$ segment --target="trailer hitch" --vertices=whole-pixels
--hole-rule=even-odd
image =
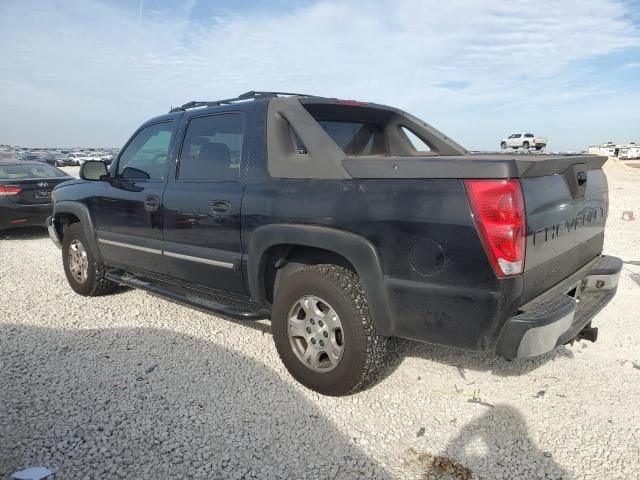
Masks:
[[[598,337],[598,327],[593,327],[587,326],[579,332],[575,339],[580,340],[586,340],[592,342],[596,342]]]
[[[565,343],[573,345],[574,342],[584,340],[592,342],[596,342],[598,337],[598,327],[591,327],[591,323],[589,323],[573,338]]]

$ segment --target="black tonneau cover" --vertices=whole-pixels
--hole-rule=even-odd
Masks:
[[[529,154],[518,155],[508,154],[483,155],[441,156],[407,157],[371,156],[347,157],[342,161],[343,166],[353,178],[458,178],[462,179],[481,178],[522,178],[537,177],[565,173],[572,165],[583,164],[586,170],[600,169],[606,161],[607,157],[592,155],[563,155]]]

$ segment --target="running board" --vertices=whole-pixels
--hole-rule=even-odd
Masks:
[[[260,320],[269,318],[269,311],[262,309],[250,309],[254,305],[246,304],[247,309],[237,308],[217,302],[211,300],[195,294],[186,288],[181,288],[182,292],[176,291],[151,282],[144,278],[115,270],[107,271],[104,277],[116,283],[147,291],[151,293],[171,300],[226,317],[237,320]]]

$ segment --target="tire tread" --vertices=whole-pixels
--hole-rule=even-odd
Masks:
[[[366,358],[360,381],[351,388],[345,395],[353,394],[374,382],[385,363],[387,348],[387,337],[377,335],[374,324],[370,315],[368,303],[363,289],[357,274],[348,268],[332,264],[320,264],[306,267],[302,270],[316,273],[338,286],[350,299],[357,310],[362,324],[366,342]]]
[[[89,267],[93,266],[93,281],[89,288],[82,292],[76,292],[88,297],[105,295],[113,291],[117,284],[106,278],[107,267],[95,261],[93,253],[89,250],[89,246],[80,223],[73,223],[65,230],[64,235],[62,253],[63,260],[66,270],[67,254],[67,246],[70,241],[69,239],[77,238],[81,240],[87,252],[90,256],[91,263]]]

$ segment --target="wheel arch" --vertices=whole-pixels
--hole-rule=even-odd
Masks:
[[[363,237],[352,233],[328,227],[304,225],[275,224],[258,228],[253,232],[250,242],[247,264],[247,275],[249,290],[254,300],[261,305],[268,305],[271,301],[269,289],[277,289],[276,275],[279,270],[291,273],[308,265],[323,263],[334,263],[354,270],[358,275],[368,301],[370,313],[378,332],[382,335],[391,335],[393,328],[381,261],[373,244]],[[270,262],[275,268],[270,271]]]
[[[63,240],[65,227],[74,223],[80,223],[84,232],[87,241],[97,261],[101,263],[102,258],[96,238],[94,226],[88,207],[80,202],[70,201],[61,201],[54,204],[53,219],[55,228],[61,241]]]

